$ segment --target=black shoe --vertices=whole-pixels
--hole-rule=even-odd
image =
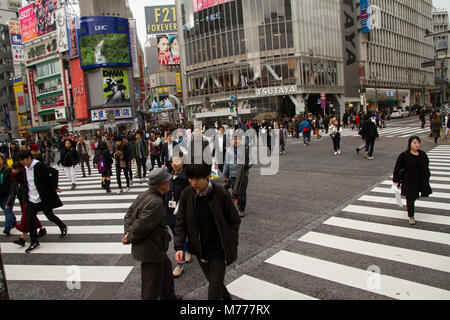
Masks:
[[[67,234],[67,226],[63,227],[61,230],[61,234],[60,238],[64,238]]]
[[[356,152],[359,156],[359,154],[361,150],[358,148],[356,148]]]
[[[19,238],[13,241],[13,243],[14,243],[23,247],[24,247],[26,242],[23,238]]]
[[[29,253],[38,247],[39,247],[39,243],[33,243],[28,247],[29,248],[24,251],[27,253]]]
[[[72,184],[72,185],[71,189],[74,190],[76,189],[76,184]]]
[[[82,178],[86,178],[86,175],[83,175]]]
[[[45,229],[40,229],[38,235],[38,237],[42,237],[46,235],[47,234],[47,230],[44,228]]]
[[[9,237],[11,234],[10,235],[10,230],[8,230],[4,229],[3,233],[7,236]]]

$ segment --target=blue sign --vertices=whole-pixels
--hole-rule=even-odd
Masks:
[[[360,2],[361,22],[361,28],[363,35],[364,33],[368,33],[371,31],[370,26],[370,21],[369,4],[369,0],[361,0]]]
[[[234,96],[232,96],[231,99],[232,102],[236,102],[236,97]]]
[[[82,69],[117,66],[131,66],[131,54],[130,45],[129,26],[128,19],[124,18],[99,16],[93,16],[89,17],[82,17],[80,21],[80,29],[78,33],[81,61],[81,65]]]
[[[11,131],[11,127],[10,116],[9,111],[8,104],[4,104],[3,106],[5,117],[5,124],[9,131],[10,129]]]

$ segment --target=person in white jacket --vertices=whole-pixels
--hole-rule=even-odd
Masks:
[[[341,154],[341,145],[340,147],[341,135],[342,129],[340,124],[339,121],[335,120],[331,125],[329,128],[330,135],[332,139],[333,142],[334,152],[335,155]]]

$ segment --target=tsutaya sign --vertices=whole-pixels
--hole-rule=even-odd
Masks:
[[[288,95],[297,93],[297,86],[283,86],[279,87],[275,87],[267,88],[256,89],[256,96],[261,97],[267,96]]]

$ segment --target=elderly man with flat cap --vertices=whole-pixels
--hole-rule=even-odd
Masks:
[[[132,244],[132,254],[135,259],[141,262],[142,290],[142,300],[173,300],[177,299],[174,288],[174,280],[172,272],[172,264],[167,254],[171,238],[168,229],[166,217],[165,205],[163,195],[170,190],[170,182],[173,176],[164,169],[159,168],[152,171],[149,175],[149,190],[138,197],[129,209],[125,217],[124,222],[125,235],[122,241],[124,245]]]

